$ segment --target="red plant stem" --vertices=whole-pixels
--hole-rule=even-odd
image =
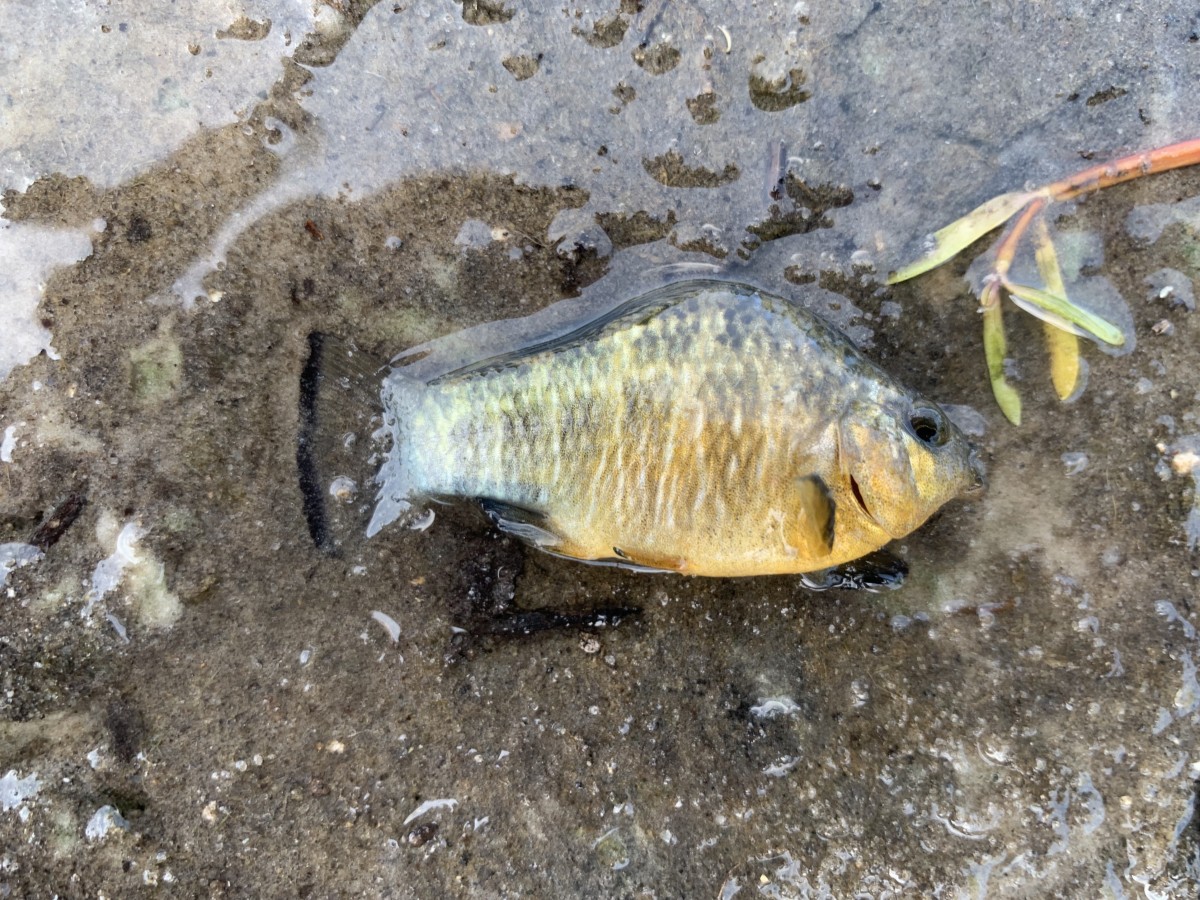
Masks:
[[[993,271],[1003,283],[1015,256],[1017,247],[1032,221],[1051,202],[1068,200],[1118,184],[1145,176],[1183,167],[1200,164],[1200,138],[1176,143],[1130,155],[1086,169],[1073,175],[1043,187],[1010,223],[997,243]]]
[[[1067,200],[1117,184],[1144,176],[1200,163],[1200,139],[1191,139],[1123,157],[1106,163],[1091,167],[1066,178],[1048,185],[1042,190],[1055,201]]]
[[[1002,279],[1006,276],[1015,256],[1017,246],[1033,219],[1044,209],[1048,202],[1047,196],[1039,196],[1031,200],[1009,224],[996,244],[996,255],[992,271]]]

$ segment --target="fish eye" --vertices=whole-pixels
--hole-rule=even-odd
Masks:
[[[949,436],[948,424],[943,413],[938,409],[931,407],[916,407],[911,413],[909,419],[909,426],[914,436],[925,445],[933,447],[945,444]]]

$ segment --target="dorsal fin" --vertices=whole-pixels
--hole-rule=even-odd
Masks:
[[[758,294],[758,289],[746,284],[716,280],[691,280],[672,283],[625,302],[594,319],[562,335],[550,338],[519,349],[487,358],[458,368],[434,378],[430,384],[460,379],[466,376],[512,367],[528,359],[547,353],[559,352],[597,341],[605,336],[635,325],[643,324],[681,301],[695,297],[708,290],[736,293]]]

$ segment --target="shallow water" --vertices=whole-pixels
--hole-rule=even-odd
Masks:
[[[923,236],[996,193],[1062,176],[1094,159],[1197,135],[1198,17],[1187,4],[608,3],[600,8],[488,2],[177,3],[153,13],[132,2],[86,5],[63,1],[0,8],[0,91],[0,309],[7,335],[0,352],[0,679],[0,896],[129,895],[157,884],[186,896],[1017,896],[1194,896],[1200,881],[1195,787],[1200,776],[1195,471],[1185,464],[1199,441],[1195,303],[1200,173],[1184,171],[1121,187],[1064,210],[1054,226],[1076,296],[1133,330],[1123,356],[1088,345],[1089,385],[1072,405],[1054,401],[1035,323],[1007,317],[1026,424],[1008,427],[990,400],[964,258],[907,286],[884,288],[883,274],[918,253]],[[982,502],[954,506],[900,546],[913,574],[895,594],[809,593],[791,579],[695,580],[602,570],[536,554],[495,535],[471,510],[448,510],[427,532],[380,535],[352,559],[321,556],[308,541],[294,472],[298,380],[311,330],[340,334],[382,358],[464,328],[464,359],[552,333],[681,274],[735,277],[792,296],[836,321],[905,384],[983,415],[992,486]],[[513,596],[522,607],[640,606],[643,614],[612,629],[500,638],[479,633]]]

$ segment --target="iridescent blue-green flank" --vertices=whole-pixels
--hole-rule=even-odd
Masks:
[[[411,520],[425,501],[461,497],[487,500],[501,526],[557,554],[705,575],[740,575],[815,571],[857,558],[914,529],[942,504],[980,480],[965,440],[937,407],[896,385],[836,330],[787,300],[730,282],[690,282],[670,286],[638,299],[561,339],[470,366],[424,385],[395,371],[383,390],[392,436],[372,532],[399,515]]]

